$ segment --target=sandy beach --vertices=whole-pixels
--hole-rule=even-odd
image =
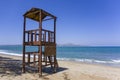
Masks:
[[[51,72],[49,67],[43,69],[43,76],[41,77],[39,77],[39,74],[34,71],[33,71],[29,69],[28,69],[26,73],[22,73],[21,70],[22,70],[21,66],[22,62],[22,57],[6,55],[2,54],[0,54],[0,80],[120,80],[120,68],[111,67],[107,66],[91,64],[82,63],[66,61],[58,61],[59,65],[59,68],[57,73],[53,73]]]

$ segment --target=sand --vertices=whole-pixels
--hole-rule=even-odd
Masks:
[[[37,73],[33,70],[28,69],[26,73],[22,73],[21,70],[22,70],[21,66],[22,62],[22,57],[13,56],[0,54],[0,80],[120,80],[120,68],[111,67],[102,65],[89,64],[77,62],[67,61],[58,61],[59,65],[59,68],[57,73],[53,73],[51,72],[49,67],[43,69],[43,76],[41,77],[39,77],[39,73]]]

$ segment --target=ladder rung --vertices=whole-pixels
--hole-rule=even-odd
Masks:
[[[25,52],[25,54],[38,54],[40,52]]]

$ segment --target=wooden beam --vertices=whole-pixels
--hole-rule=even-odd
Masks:
[[[39,68],[38,69],[40,70],[38,70],[40,74],[41,77],[42,73],[42,46],[39,46],[39,52],[38,59],[39,63],[38,64]],[[40,21],[39,22],[39,41],[43,40],[42,39],[42,11],[40,11],[39,16],[40,20],[39,18]]]
[[[56,17],[54,20],[54,42],[56,45]]]
[[[42,48],[44,48],[41,46],[49,46],[49,49],[47,49],[48,53],[48,55],[49,56],[44,56],[45,59],[44,60],[46,67],[48,64],[47,65],[48,61],[47,59],[49,59],[49,63],[51,64],[51,67],[54,66],[54,70],[56,69],[57,59],[56,61],[56,17],[49,13],[41,9],[33,8],[31,10],[27,12],[24,16],[24,21],[23,36],[23,69],[22,67],[24,73],[25,71],[25,65],[30,64],[31,62],[30,57],[31,59],[30,55],[33,55],[34,56],[32,62],[33,60],[32,64],[33,62],[35,66],[37,61],[38,61],[37,67],[38,65],[38,71],[40,74],[41,77],[42,75],[42,54],[43,56],[42,52]],[[26,20],[27,18],[35,20],[39,22],[39,28],[34,30],[27,30],[26,32]],[[42,29],[42,21],[46,21],[51,19],[54,19],[54,29],[53,31]],[[38,53],[36,52],[28,52],[25,50],[27,45],[32,46],[38,46]],[[55,54],[50,55],[50,52],[51,52],[54,53],[55,53]],[[28,39],[28,42],[26,42],[26,39]],[[28,55],[28,57],[25,57],[25,55]],[[26,58],[28,58],[28,61],[26,61]],[[50,16],[48,17],[45,19],[46,16]],[[43,36],[43,40],[42,42],[42,38]],[[44,35],[41,34],[45,33],[44,34]],[[48,40],[45,39],[49,38],[48,39]],[[27,36],[25,35],[28,34]],[[48,32],[48,36],[47,34]],[[53,40],[54,38],[54,42]],[[52,46],[53,48],[51,48]],[[54,50],[52,50],[50,49],[52,49]],[[49,51],[49,50],[51,50],[51,51]],[[43,54],[45,55],[45,53]],[[28,64],[25,64],[26,63]]]
[[[22,69],[22,72],[25,73],[25,35],[26,23],[26,17],[24,17],[23,30],[23,62],[22,67],[23,65]]]
[[[30,63],[30,54],[28,54],[28,63]]]
[[[36,62],[35,64],[36,58],[36,54],[34,54],[34,60],[33,58],[34,65],[35,67]]]
[[[49,13],[44,10],[41,11],[48,16],[52,16],[50,17],[57,18],[55,16]]]
[[[35,37],[34,35],[35,40],[34,38],[35,42],[37,41],[37,37],[36,32],[38,31],[35,31]]]

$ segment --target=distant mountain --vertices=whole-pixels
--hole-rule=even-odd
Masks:
[[[68,44],[56,44],[59,46],[85,46],[83,45],[76,44],[70,43],[66,43]]]

